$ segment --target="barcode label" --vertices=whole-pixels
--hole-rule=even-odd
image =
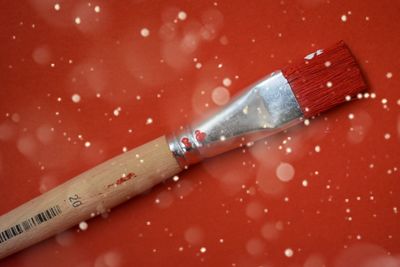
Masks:
[[[7,229],[1,232],[0,233],[0,243],[2,243],[26,231],[28,231],[33,228],[55,217],[62,213],[61,208],[57,205],[55,206],[50,208],[26,220]]]

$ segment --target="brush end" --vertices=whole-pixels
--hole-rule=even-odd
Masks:
[[[282,72],[288,81],[301,108],[305,117],[308,118],[328,110],[346,101],[350,97],[352,98],[360,92],[365,91],[367,87],[359,66],[347,45],[342,40],[334,46],[324,50],[319,50],[307,56],[302,60],[283,69]]]

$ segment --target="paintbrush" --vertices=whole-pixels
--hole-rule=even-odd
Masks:
[[[202,160],[219,154],[283,130],[298,123],[307,118],[311,118],[348,100],[366,88],[360,69],[349,49],[342,41],[328,49],[316,51],[298,62],[265,77],[247,88],[228,105],[204,121],[190,125],[182,130],[156,139],[109,160],[43,194],[0,217],[0,259],[76,225],[83,221],[102,213],[131,198],[147,190],[153,186]]]

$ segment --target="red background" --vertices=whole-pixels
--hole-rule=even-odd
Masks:
[[[108,215],[90,220],[86,232],[77,227],[1,261],[1,266],[96,266],[303,266],[307,267],[328,266],[400,266],[400,189],[399,185],[400,91],[400,44],[399,1],[324,1],[320,0],[274,1],[94,1],[58,1],[61,10],[54,10],[55,0],[32,0],[28,1],[2,1],[0,8],[1,47],[0,52],[0,215],[95,165],[111,157],[179,127],[217,106],[211,92],[227,77],[233,82],[227,88],[231,96],[250,83],[298,58],[343,39],[347,42],[365,71],[375,98],[364,98],[342,106],[304,125],[260,142],[247,149],[234,151],[202,163],[179,175],[179,182],[169,181],[111,211]],[[296,172],[290,182],[281,182],[276,175],[277,166],[283,162],[291,164]],[[151,34],[144,38],[140,33],[142,28],[148,28]],[[77,104],[71,100],[73,93],[82,97]],[[290,247],[294,255],[289,257],[283,253]],[[178,18],[180,10],[188,16],[183,20]],[[80,17],[81,23],[75,24],[75,17]]]

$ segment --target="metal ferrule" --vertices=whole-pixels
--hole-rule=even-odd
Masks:
[[[244,145],[249,142],[255,141],[275,133],[291,126],[299,122],[303,114],[288,82],[281,72],[278,71],[251,85],[240,95],[224,108],[207,119],[189,126],[182,131],[167,136],[170,149],[181,166],[186,167],[202,160]]]

